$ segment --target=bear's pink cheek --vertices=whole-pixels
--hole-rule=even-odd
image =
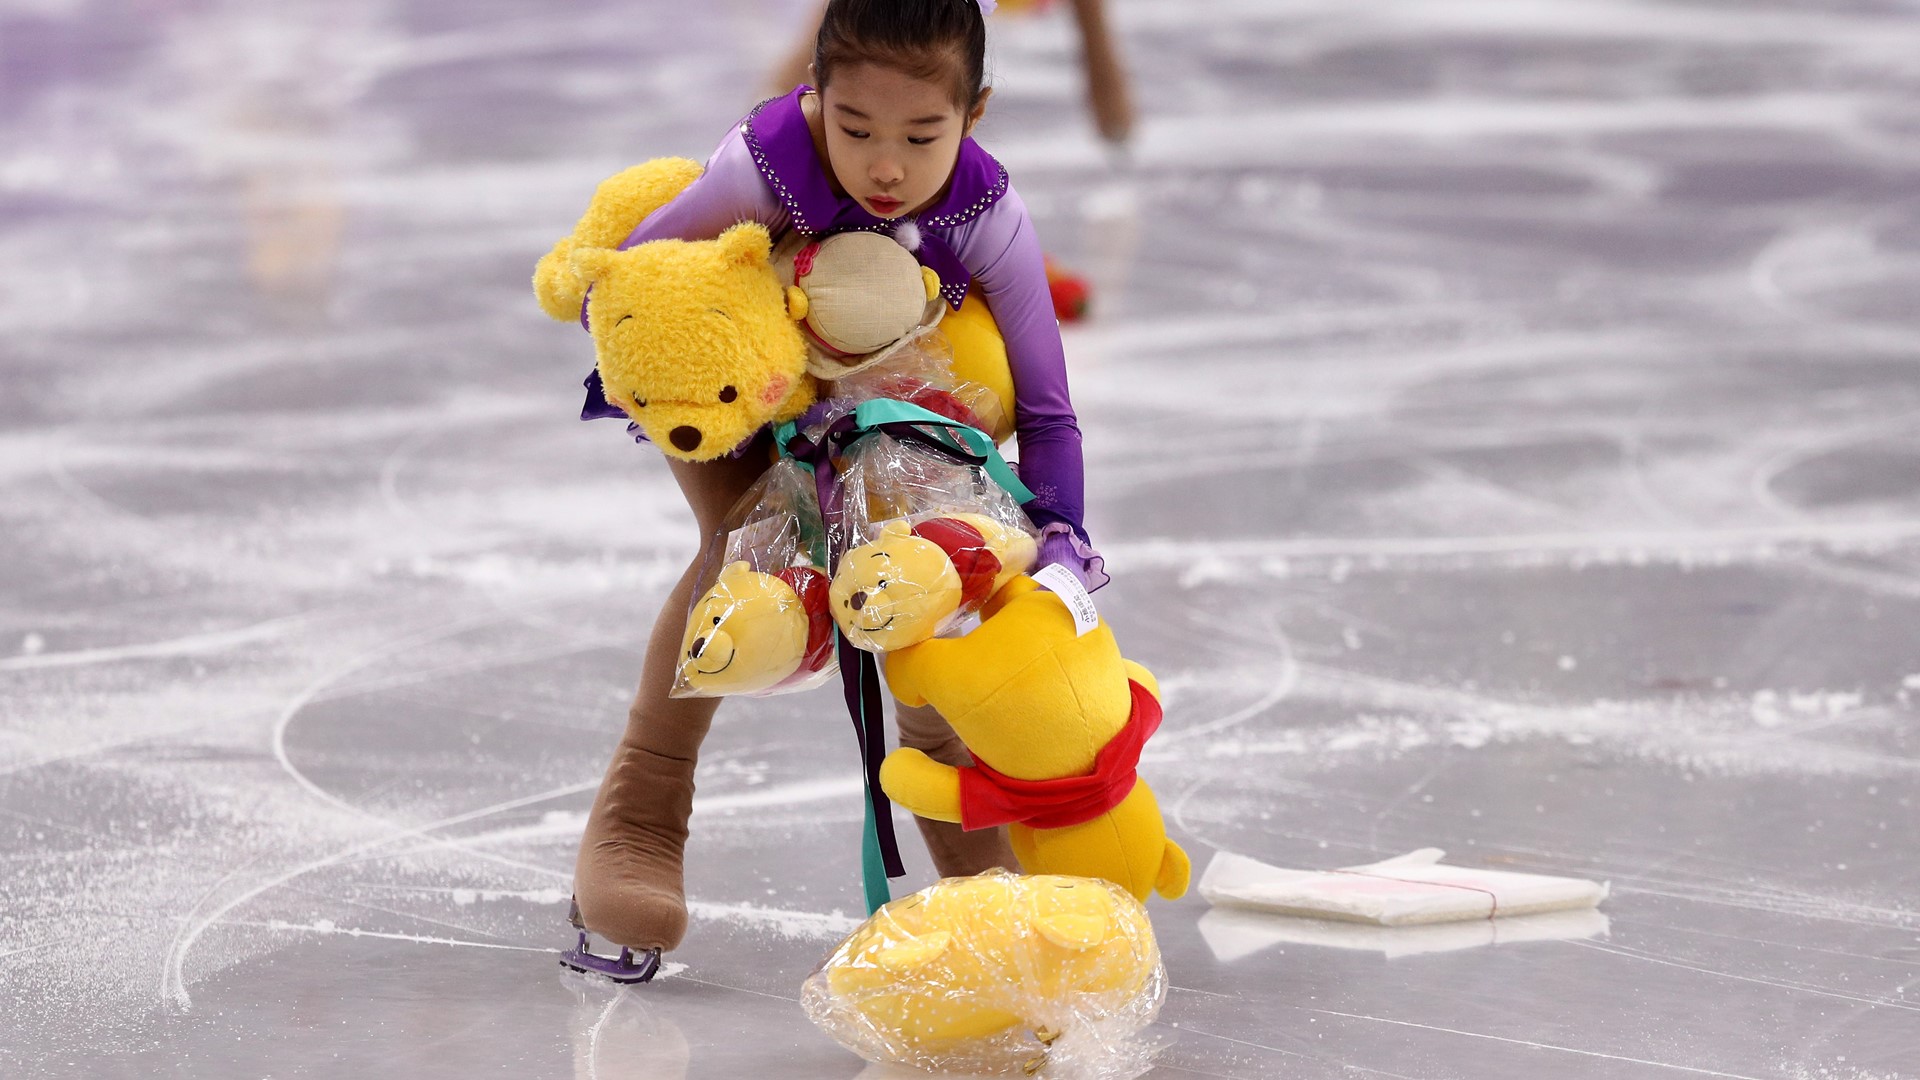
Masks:
[[[774,378],[763,391],[761,396],[763,403],[770,406],[777,404],[786,397],[790,386],[790,380],[785,375]]]

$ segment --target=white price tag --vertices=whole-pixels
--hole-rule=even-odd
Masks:
[[[1056,563],[1046,566],[1032,575],[1035,582],[1053,592],[1061,598],[1074,618],[1077,636],[1083,636],[1097,628],[1100,619],[1092,598],[1072,572],[1062,565]]]

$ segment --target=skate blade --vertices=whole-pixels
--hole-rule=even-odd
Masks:
[[[587,933],[581,930],[576,946],[560,955],[559,961],[561,965],[578,972],[603,977],[620,984],[634,984],[651,982],[660,969],[661,952],[658,948],[646,950],[637,957],[630,948],[622,947],[618,957],[604,956],[591,951]]]

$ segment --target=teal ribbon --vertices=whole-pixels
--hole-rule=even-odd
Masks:
[[[900,436],[899,427],[913,428],[913,435],[963,458],[977,461],[992,479],[1024,505],[1035,498],[999,452],[991,437],[974,427],[914,404],[891,399],[875,399],[860,403],[851,416],[842,416],[827,426],[818,443],[799,439],[798,422],[790,421],[776,426],[773,434],[779,453],[814,475],[824,519],[829,516],[833,481],[818,474],[815,461],[795,454],[793,443],[803,441],[806,455],[824,459],[832,448],[848,448],[872,433]],[[835,642],[852,719],[863,738],[863,757],[875,738],[883,738],[881,718],[870,711],[878,706],[878,671],[871,655],[852,648],[835,627]],[[870,780],[863,821],[862,872],[864,895],[870,915],[890,901],[887,848],[882,842],[876,807],[888,805],[866,772],[869,762],[863,759],[863,772]],[[816,562],[824,568],[833,565],[823,556],[836,553],[816,553]]]
[[[1024,484],[1001,454],[991,437],[974,427],[907,402],[883,398],[860,402],[854,413],[856,429],[861,435],[870,434],[888,424],[902,423],[923,428],[936,428],[928,434],[946,438],[948,447],[986,459],[982,465],[989,475],[1021,504],[1031,502],[1036,496]]]

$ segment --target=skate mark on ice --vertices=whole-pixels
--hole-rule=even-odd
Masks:
[[[1588,941],[1573,940],[1569,944],[1633,960],[1678,968],[1714,977],[1755,984],[1815,996],[1912,1012],[1920,1012],[1920,1004],[1914,1004],[1895,999],[1854,994],[1795,982],[1743,975],[1685,963],[1677,960],[1657,956],[1625,946]]]
[[[1798,506],[1788,503],[1772,490],[1780,476],[1794,468],[1880,439],[1911,433],[1920,419],[1920,410],[1914,410],[1853,425],[1836,432],[1824,432],[1791,445],[1773,454],[1753,470],[1747,484],[1749,495],[1755,503],[1785,522],[1804,522],[1818,519]]]
[[[0,671],[11,671],[66,667],[137,660],[171,659],[219,652],[241,645],[287,637],[293,632],[319,622],[323,617],[311,612],[269,620],[240,628],[185,636],[161,641],[51,653],[16,656],[0,659]]]
[[[565,786],[487,806],[414,827],[401,827],[386,835],[364,841],[325,857],[311,860],[250,887],[205,915],[195,914],[225,885],[266,856],[259,856],[226,875],[202,896],[189,912],[185,923],[170,943],[163,963],[159,991],[162,1002],[184,1011],[192,1006],[185,984],[184,965],[195,943],[207,929],[221,922],[228,912],[294,879],[411,836],[427,838],[439,830],[598,788],[598,780]]]
[[[1552,1044],[1443,1027],[1363,1014],[1355,1014],[1323,1009],[1304,1009],[1308,1012],[1357,1020],[1362,1020],[1504,1043],[1606,1060],[1663,1068],[1691,1074],[1725,1078],[1729,1080],[1767,1080],[1763,1078],[1646,1059],[1635,1058]]]
[[[226,925],[264,929],[275,932],[388,940],[425,944],[537,953],[553,953],[552,949],[509,944],[361,929],[354,927],[338,927],[326,919],[310,924],[294,923],[280,920],[264,921],[227,920]]]
[[[589,1030],[587,1050],[588,1073],[591,1080],[599,1078],[598,1061],[601,1037],[607,1023],[619,1006],[625,1001],[630,989],[626,984],[617,985],[613,996]]]
[[[1211,559],[1230,564],[1284,566],[1289,574],[1325,562],[1350,569],[1419,570],[1438,560],[1442,570],[1464,570],[1478,566],[1526,568],[1628,560],[1630,552],[1650,561],[1724,564],[1780,558],[1782,547],[1826,548],[1841,551],[1881,551],[1920,540],[1920,518],[1882,521],[1826,522],[1685,530],[1548,533],[1475,536],[1208,540],[1193,538],[1146,538],[1107,544],[1134,570],[1180,571],[1200,560]]]
[[[271,750],[280,769],[300,787],[329,805],[389,828],[399,824],[347,801],[315,783],[291,760],[286,743],[287,732],[297,716],[328,687],[374,663],[422,646],[448,640],[468,631],[511,619],[513,608],[505,608],[456,619],[387,641],[350,659],[315,680],[293,696],[283,708],[271,731]],[[546,868],[490,852],[478,851],[467,847],[464,839],[436,836],[427,831],[398,826],[404,831],[390,838],[397,839],[410,835],[426,839],[431,846],[458,852],[524,870],[550,874]],[[572,785],[534,801],[597,788],[597,782]],[[541,598],[515,607],[549,603],[552,598]]]
[[[1279,662],[1279,672],[1266,693],[1256,701],[1227,715],[1195,726],[1160,731],[1157,746],[1161,749],[1232,728],[1258,717],[1281,703],[1294,693],[1301,680],[1302,666],[1296,659],[1291,640],[1268,613],[1261,618]]]

